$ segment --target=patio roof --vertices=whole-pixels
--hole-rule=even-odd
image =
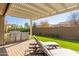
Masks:
[[[37,19],[45,17],[54,15],[66,12],[73,10],[75,10],[79,8],[79,4],[75,3],[28,3],[24,4],[20,3],[10,3],[9,5],[5,4],[0,4],[0,13],[1,15],[5,14],[6,15],[18,17],[22,18],[26,18],[34,20]],[[7,10],[7,11],[6,12],[6,10]]]
[[[7,4],[0,3],[0,15],[3,15],[5,12],[7,5]]]

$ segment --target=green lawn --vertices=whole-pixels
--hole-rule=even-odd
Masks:
[[[59,43],[61,47],[67,48],[77,51],[79,51],[79,41],[69,40],[68,39],[66,40],[54,38],[50,38],[41,36],[35,36],[39,39],[37,40],[40,40],[44,42],[50,41],[51,42],[55,42]]]

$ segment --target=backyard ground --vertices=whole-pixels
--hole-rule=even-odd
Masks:
[[[51,42],[56,42],[60,44],[60,46],[66,48],[74,50],[79,52],[79,41],[70,40],[66,39],[68,40],[64,39],[52,38],[41,36],[35,36],[39,39],[37,40],[40,40],[44,42],[50,41]]]

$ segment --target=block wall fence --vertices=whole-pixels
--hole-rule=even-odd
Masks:
[[[79,27],[56,27],[52,28],[54,27],[51,27],[47,28],[33,28],[33,34],[35,35],[39,35],[50,36],[57,35],[61,38],[68,39],[79,40]]]

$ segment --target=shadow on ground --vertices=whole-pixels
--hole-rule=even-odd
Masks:
[[[0,56],[8,56],[8,54],[5,47],[1,47],[0,50]]]
[[[8,56],[8,53],[6,49],[7,48],[17,45],[25,41],[19,41],[21,42],[9,43],[11,44],[6,44],[2,46],[0,46],[0,56]]]

